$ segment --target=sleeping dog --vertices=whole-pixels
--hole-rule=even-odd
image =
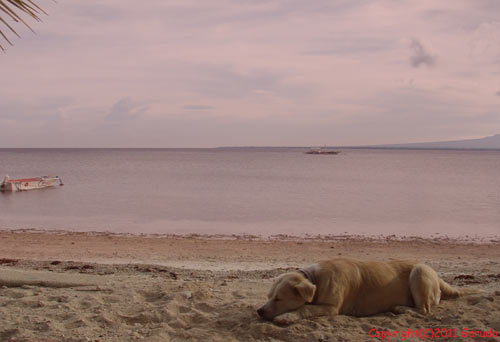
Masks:
[[[268,296],[269,301],[257,310],[258,315],[267,320],[274,320],[278,323],[289,323],[301,318],[327,315],[331,316],[339,314],[357,316],[366,316],[388,311],[398,311],[402,306],[414,307],[423,314],[428,314],[433,306],[439,304],[440,299],[453,298],[463,295],[481,292],[474,289],[456,289],[442,280],[432,268],[424,264],[412,261],[396,261],[382,262],[360,261],[348,259],[335,259],[320,262],[298,271],[284,274],[278,277],[271,289]]]

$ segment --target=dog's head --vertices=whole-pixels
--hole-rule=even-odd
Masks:
[[[278,315],[287,312],[295,310],[304,305],[312,302],[316,291],[316,286],[314,285],[300,273],[296,272],[292,272],[281,275],[275,282],[268,295],[268,302],[257,310],[258,315],[267,320],[271,320]]]

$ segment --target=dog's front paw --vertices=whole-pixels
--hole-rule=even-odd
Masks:
[[[274,318],[273,322],[278,325],[282,326],[283,325],[290,325],[297,322],[300,318],[298,314],[293,312],[288,312],[290,313],[285,313],[278,316]]]

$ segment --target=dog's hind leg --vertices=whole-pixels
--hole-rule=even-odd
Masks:
[[[410,290],[416,307],[421,313],[426,314],[430,313],[432,306],[439,304],[441,294],[439,278],[436,272],[429,266],[422,264],[416,264],[413,268],[410,274],[409,279]]]

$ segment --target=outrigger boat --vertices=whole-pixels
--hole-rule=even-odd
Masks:
[[[305,154],[322,155],[336,155],[340,153],[340,151],[327,150],[320,148],[316,149],[312,149],[304,153],[307,153]]]
[[[57,185],[64,185],[61,179],[57,176],[45,176],[33,178],[17,179],[11,179],[7,174],[0,183],[0,191],[12,191],[10,192],[38,189],[49,187]]]

